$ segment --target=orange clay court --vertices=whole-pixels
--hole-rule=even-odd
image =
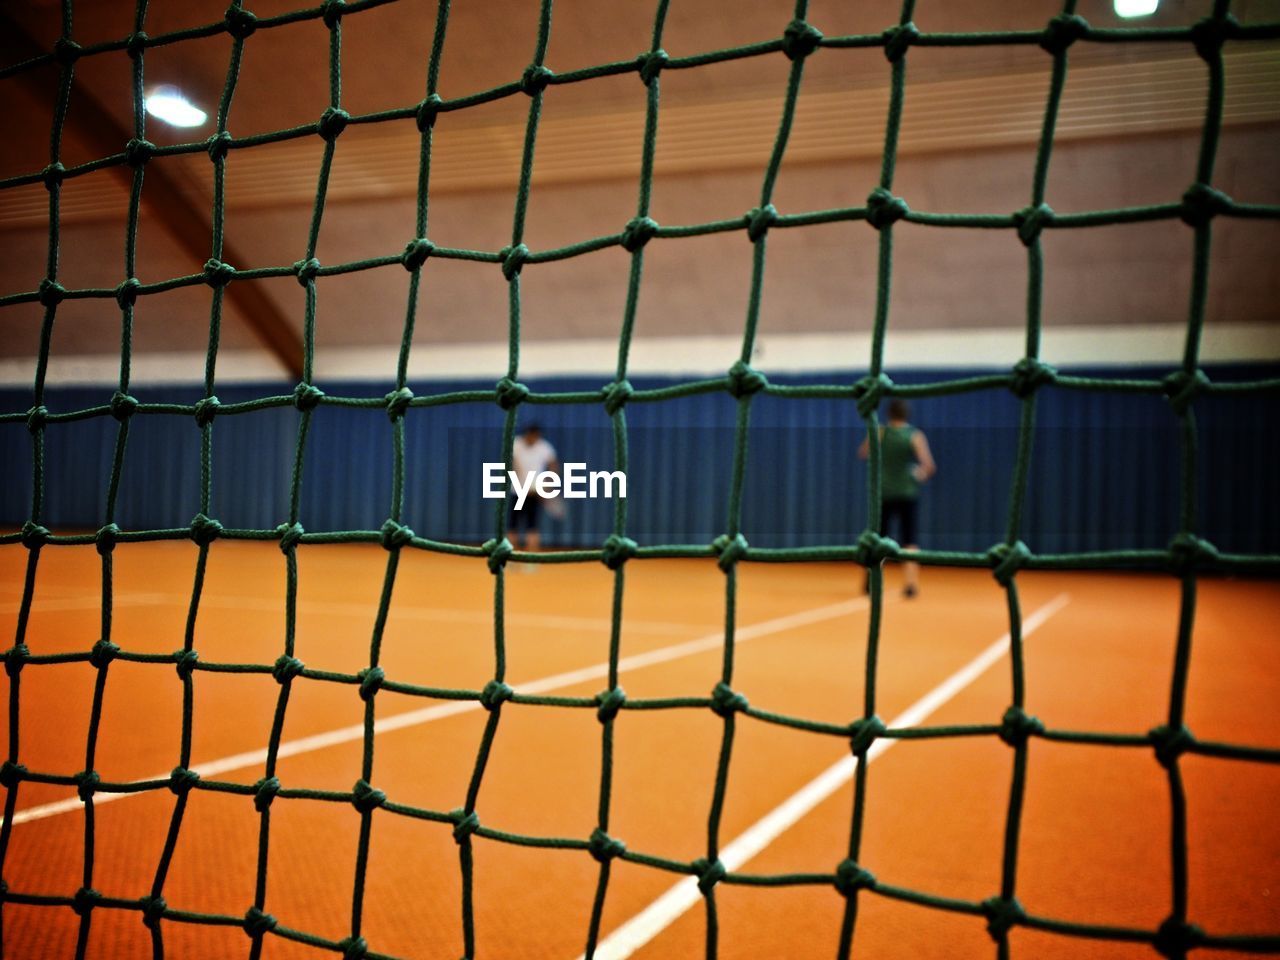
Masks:
[[[1030,914],[1088,923],[1154,929],[1169,912],[1169,816],[1166,780],[1149,747],[1106,748],[1035,741],[1031,746],[1018,871],[1018,896]],[[1178,585],[1168,576],[1027,573],[1021,577],[1024,611],[1041,624],[1026,640],[1027,707],[1051,729],[1143,733],[1165,718]],[[976,902],[997,888],[1012,750],[988,735],[902,743],[870,764],[863,863],[881,882]],[[841,724],[860,712],[868,610],[840,564],[749,565],[741,572],[736,688],[762,709]],[[1280,771],[1268,765],[1190,756],[1183,765],[1187,797],[1191,916],[1207,930],[1265,933],[1276,924],[1278,827],[1273,815]],[[612,833],[636,851],[683,861],[701,855],[722,722],[705,708],[623,712],[616,724]],[[594,710],[506,704],[476,807],[482,825],[528,836],[588,837],[596,823],[601,731]],[[1280,717],[1268,670],[1280,621],[1280,592],[1267,582],[1209,579],[1202,583],[1186,721],[1200,739],[1265,746]],[[719,676],[724,576],[712,560],[656,560],[629,565],[620,678],[629,698],[704,697]],[[478,690],[492,674],[491,578],[482,563],[409,552],[403,555],[381,660],[390,679]],[[475,846],[476,950],[496,957],[576,957],[581,953],[598,865],[585,851],[546,851],[480,839]],[[378,953],[455,958],[460,948],[458,851],[449,825],[375,812],[364,902],[364,936]],[[594,697],[607,655],[611,574],[602,567],[569,565],[508,577],[506,632],[510,684],[565,696]],[[919,602],[886,601],[878,695],[883,717],[895,717],[979,656],[1009,630],[1001,591],[986,571],[936,571]],[[267,906],[281,924],[339,941],[348,934],[359,815],[349,803],[278,799],[272,806]],[[353,675],[366,663],[384,556],[378,546],[300,549],[297,654],[312,669]],[[248,797],[194,790],[163,894],[172,909],[237,915],[252,901],[259,820]],[[222,543],[213,546],[195,640],[203,663],[269,661],[283,631],[284,562],[274,545]],[[171,667],[114,662],[106,686],[95,767],[111,782],[164,775],[178,760],[182,685]],[[462,805],[486,713],[473,701],[464,712],[431,715],[376,737],[373,783],[395,802],[446,812]],[[828,957],[835,951],[845,899],[828,884],[764,889],[728,883],[717,888],[723,957]],[[740,721],[721,832],[726,841],[746,832],[848,753],[848,740]],[[181,643],[196,549],[190,543],[118,547],[114,635],[131,652],[169,654]],[[279,685],[268,675],[232,675],[196,671],[193,768],[241,755],[215,779],[250,785],[260,778]],[[54,893],[80,887],[84,818],[79,802],[42,814],[75,789],[24,783],[14,830],[6,873],[11,888]],[[23,752],[51,771],[82,770],[95,670],[84,662],[23,672]],[[138,898],[151,887],[175,797],[164,789],[98,806],[94,885],[105,897]],[[874,957],[978,957],[991,947],[982,919],[864,895],[857,948]],[[29,630],[32,655],[81,650],[98,629],[98,597],[82,588],[98,571],[92,551],[46,549]],[[844,855],[854,790],[842,781],[740,868],[745,874],[830,873]],[[295,682],[281,739],[287,744],[360,725],[364,706],[351,684]],[[928,725],[997,723],[1009,699],[1010,661],[1002,654],[919,722]],[[73,911],[7,905],[5,942],[13,957],[71,955],[79,924]],[[346,792],[360,773],[361,741],[350,738],[280,759],[280,784]],[[671,887],[679,876],[624,863],[615,866],[603,929],[617,929]],[[91,956],[147,957],[150,938],[137,912],[97,910],[89,939]],[[1149,946],[1073,940],[1018,928],[1013,948],[1031,957],[1145,957]],[[164,924],[172,956],[238,956],[248,944],[241,928]],[[704,916],[699,902],[661,927],[633,957],[693,956],[702,951]],[[449,703],[382,692],[375,698],[379,720]],[[10,629],[18,606],[22,567],[7,559],[3,613]],[[266,957],[311,956],[313,950],[271,936]],[[668,650],[670,659],[626,664]]]

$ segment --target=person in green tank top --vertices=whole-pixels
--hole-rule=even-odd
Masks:
[[[880,439],[882,474],[882,515],[884,533],[889,534],[892,523],[898,540],[906,551],[918,549],[917,534],[918,497],[922,485],[937,472],[925,433],[909,423],[909,407],[905,400],[894,398],[888,405],[888,424],[880,427]],[[917,595],[919,588],[919,564],[908,561],[904,566],[904,596],[911,598]],[[865,460],[869,455],[869,438],[864,438],[858,455]]]

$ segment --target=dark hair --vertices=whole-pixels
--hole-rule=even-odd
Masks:
[[[521,431],[521,435],[526,435],[530,433],[536,433],[540,435],[542,434],[541,426],[535,422],[531,422],[524,426]]]
[[[894,398],[889,401],[888,408],[888,415],[890,419],[897,420],[908,420],[910,413],[910,407],[906,400],[899,398]]]

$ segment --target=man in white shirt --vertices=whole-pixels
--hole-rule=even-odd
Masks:
[[[543,472],[558,472],[559,466],[555,449],[542,435],[540,426],[530,422],[513,442],[512,467],[522,486],[531,484],[530,474],[536,475]],[[542,501],[534,488],[530,485],[528,495],[521,509],[517,510],[515,496],[510,497],[508,516],[508,538],[514,546],[531,551],[540,550],[540,537],[538,525]]]

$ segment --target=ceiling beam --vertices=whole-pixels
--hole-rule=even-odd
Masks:
[[[210,199],[204,210],[195,203],[185,182],[173,174],[179,165],[160,159],[147,164],[142,200],[156,221],[162,225],[184,251],[201,263],[209,257],[213,224],[207,211]],[[279,307],[256,282],[232,283],[226,287],[225,295],[241,313],[249,327],[285,370],[297,379],[302,377],[302,345],[300,335]],[[84,83],[74,87],[74,109],[69,112],[68,127],[98,155],[107,156],[119,153],[133,136],[94,96]],[[0,11],[0,46],[4,64],[19,63],[47,53],[8,12]],[[14,74],[9,81],[23,84],[38,98],[49,98],[47,69],[33,68]],[[248,264],[232,243],[225,241],[220,259],[235,266]],[[120,164],[111,168],[118,175],[132,177],[132,168]]]

